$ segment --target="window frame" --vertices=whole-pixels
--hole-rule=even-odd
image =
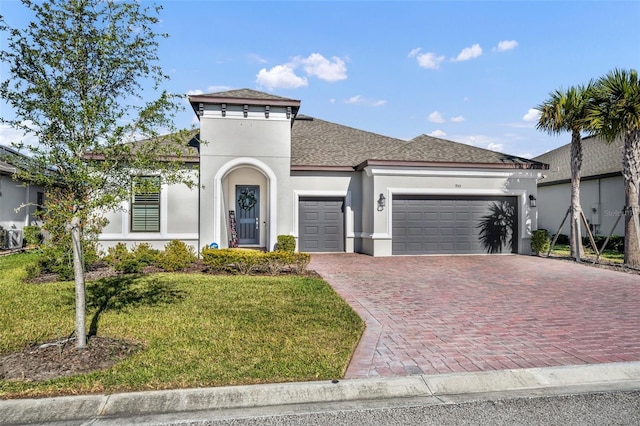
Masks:
[[[130,233],[143,233],[147,232],[154,233],[159,233],[161,230],[161,181],[159,176],[146,175],[136,177],[132,183],[132,192],[130,204]],[[138,221],[142,220],[145,224],[143,229],[134,229],[136,207],[147,206],[147,208],[156,207],[157,209],[157,227],[150,229],[149,224],[150,219],[146,213],[142,219],[139,218]],[[157,188],[157,192],[144,192],[136,193],[136,185],[140,185],[140,182],[145,180],[152,180],[156,181]],[[147,197],[153,195],[157,195],[156,200],[142,199],[136,201],[136,196]]]

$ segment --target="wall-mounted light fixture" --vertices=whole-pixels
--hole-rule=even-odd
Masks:
[[[221,105],[221,109],[222,117],[226,117],[227,104],[226,103],[222,103]]]
[[[537,206],[537,200],[535,196],[531,195],[529,195],[529,199],[530,207],[532,207],[532,208]]]
[[[381,192],[377,201],[378,207],[377,205],[377,210],[380,211],[384,210],[384,208],[386,204],[386,199],[382,192]]]
[[[270,110],[270,106],[266,105],[268,106],[265,106],[265,118],[267,119],[269,118]]]
[[[243,107],[243,114],[245,118],[249,115],[248,114],[249,105],[245,104]]]

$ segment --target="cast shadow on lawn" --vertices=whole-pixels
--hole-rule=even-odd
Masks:
[[[86,286],[87,298],[87,309],[96,309],[89,328],[89,336],[97,335],[99,321],[102,314],[107,311],[118,311],[129,308],[134,308],[140,306],[154,306],[174,303],[185,298],[185,292],[178,289],[176,285],[159,279],[138,274],[111,277],[103,278],[90,283]]]

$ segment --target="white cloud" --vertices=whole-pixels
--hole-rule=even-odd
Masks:
[[[436,111],[435,111],[431,113],[427,117],[429,121],[435,123],[444,123],[445,121],[440,112]]]
[[[437,137],[443,137],[448,135],[445,132],[438,129],[428,134],[428,136]]]
[[[247,55],[247,57],[250,63],[255,63],[266,64],[268,61],[260,56],[260,55],[252,53],[251,53]]]
[[[417,61],[420,67],[431,69],[438,69],[441,62],[445,60],[445,56],[438,56],[434,53],[429,52],[427,53],[422,53],[417,55]]]
[[[489,143],[487,147],[487,149],[500,152],[503,150],[504,146],[503,144],[499,143]]]
[[[346,70],[347,72],[345,61],[335,56],[330,60],[318,53],[313,53],[306,58],[296,57],[292,60],[294,65],[301,64],[308,75],[315,76],[323,80],[331,82],[347,79]]]
[[[415,57],[421,50],[421,48],[414,48],[409,52],[408,57]]]
[[[475,44],[470,47],[464,48],[458,55],[453,61],[465,61],[476,58],[482,55],[483,50],[479,44]]]
[[[520,153],[516,154],[516,156],[529,159],[533,158],[533,156],[532,154],[528,152],[523,152],[525,153]]]
[[[11,146],[12,143],[16,143],[21,142],[27,145],[35,145],[39,139],[32,133],[26,134],[21,130],[16,129],[6,124],[0,124],[0,145]],[[28,127],[33,128],[33,124],[30,120],[20,123]]]
[[[449,120],[452,122],[464,122],[465,120],[466,119],[462,116],[455,116],[457,117],[453,117]]]
[[[532,108],[527,111],[527,112],[522,118],[524,121],[529,122],[537,121],[539,118],[541,114],[539,110]]]
[[[258,85],[272,89],[280,88],[291,89],[308,86],[308,82],[306,77],[297,76],[292,68],[287,65],[278,65],[268,70],[264,68],[260,70],[256,77],[256,81]]]
[[[191,96],[198,95],[213,93],[231,90],[233,89],[230,86],[218,85],[207,86],[206,90],[196,89],[191,90],[187,91],[187,95]]]
[[[386,100],[375,100],[363,97],[360,95],[355,95],[345,100],[344,103],[349,104],[359,104],[371,106],[375,107],[382,106],[386,104]]]
[[[494,50],[498,51],[499,52],[503,52],[515,49],[518,45],[518,42],[515,40],[502,40],[504,41],[500,41]]]

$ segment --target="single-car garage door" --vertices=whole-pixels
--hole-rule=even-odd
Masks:
[[[517,197],[499,196],[455,196],[434,196],[394,195],[392,205],[392,254],[397,255],[430,254],[460,254],[505,253],[517,252],[518,228]]]
[[[301,197],[299,201],[299,233],[298,250],[304,252],[343,252],[345,243],[344,226],[344,214],[343,210],[344,198],[336,197]]]

